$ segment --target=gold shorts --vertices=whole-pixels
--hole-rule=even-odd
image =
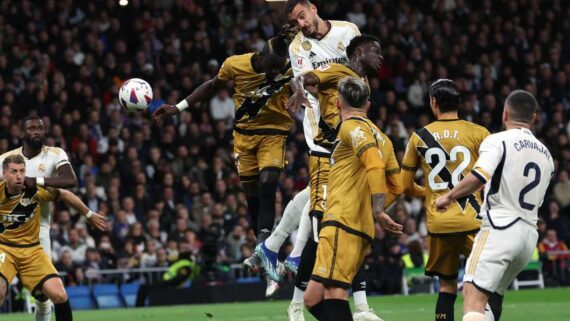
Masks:
[[[429,243],[429,257],[426,266],[425,274],[429,276],[439,276],[440,278],[452,280],[457,279],[461,261],[460,256],[463,255],[466,259],[470,255],[473,245],[475,234],[467,234],[465,235],[435,236],[430,236]]]
[[[41,293],[44,282],[53,277],[59,277],[58,273],[48,256],[39,245],[31,247],[19,248],[4,245],[0,245],[0,277],[3,277],[9,285],[17,274],[25,288],[29,290],[31,294],[35,296]]]
[[[326,287],[337,287],[347,289],[351,287],[352,282],[364,260],[370,251],[371,247],[371,243],[368,239],[350,232],[339,225],[335,225],[336,221],[324,221],[322,225],[319,237],[316,259],[311,278],[313,280],[321,283]]]
[[[286,137],[278,135],[245,135],[234,131],[234,152],[235,162],[240,178],[244,182],[256,180],[259,173],[262,169],[270,168],[283,169],[285,164],[285,146]]]
[[[309,158],[310,191],[310,211],[317,211],[323,214],[326,210],[327,190],[328,179],[330,167],[329,157],[317,156],[311,155]]]

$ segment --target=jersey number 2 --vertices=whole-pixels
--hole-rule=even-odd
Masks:
[[[524,201],[524,196],[533,189],[538,186],[541,179],[541,172],[540,168],[535,162],[530,162],[525,166],[523,174],[525,177],[529,177],[530,171],[531,169],[535,171],[534,181],[532,181],[522,189],[519,195],[519,203],[522,208],[530,211],[534,209],[536,205],[528,203]]]
[[[438,147],[434,147],[427,150],[425,158],[432,168],[428,176],[428,181],[431,189],[435,191],[448,188],[450,182],[442,181],[444,182],[436,182],[435,178],[440,175],[441,171],[445,169],[446,165],[446,155],[444,150]],[[469,165],[471,161],[471,155],[469,150],[466,146],[459,145],[451,149],[450,154],[450,161],[454,162],[458,161],[458,155],[459,153],[463,154],[463,160],[455,169],[451,175],[451,182],[454,187],[459,183],[461,174]],[[434,166],[434,156],[437,156],[437,162]]]

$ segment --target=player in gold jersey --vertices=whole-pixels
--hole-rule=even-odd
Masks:
[[[312,314],[320,320],[352,320],[348,299],[348,290],[365,257],[369,253],[374,234],[374,219],[378,220],[387,231],[398,234],[402,232],[402,226],[394,222],[384,211],[387,194],[400,194],[403,190],[399,176],[400,169],[395,156],[392,143],[366,116],[369,105],[369,88],[367,83],[361,79],[349,77],[340,82],[338,103],[342,121],[331,157],[330,186],[330,192],[325,213],[322,220],[316,259],[309,285],[305,294],[305,302]]]
[[[72,320],[72,314],[65,288],[56,270],[51,261],[40,245],[39,234],[42,204],[59,199],[66,202],[72,207],[87,216],[91,224],[103,231],[106,227],[105,220],[97,214],[92,212],[83,204],[79,198],[69,191],[35,186],[26,189],[24,185],[26,164],[23,156],[17,154],[6,157],[2,163],[4,179],[0,184],[0,306],[8,292],[8,286],[17,274],[25,287],[34,297],[43,299],[48,298],[55,304],[56,321],[67,321]]]
[[[219,71],[217,76],[201,85],[191,94],[175,106],[171,105],[163,105],[153,113],[153,118],[158,122],[164,115],[173,115],[208,98],[215,88],[233,81],[235,111],[234,138],[234,157],[239,176],[246,195],[253,226],[259,243],[268,237],[273,229],[275,217],[275,201],[278,178],[285,164],[285,140],[292,126],[292,119],[285,107],[289,94],[289,82],[292,76],[288,60],[288,37],[283,33],[267,41],[263,51],[233,56],[226,59]],[[259,265],[259,258],[255,255],[244,261],[244,267],[251,269]]]
[[[429,276],[438,276],[440,281],[440,291],[435,311],[435,320],[454,320],[454,306],[457,290],[457,280],[461,254],[465,257],[469,256],[475,235],[479,229],[481,223],[477,218],[481,202],[480,193],[476,193],[457,200],[444,214],[436,211],[435,200],[455,187],[462,178],[470,172],[478,158],[479,145],[489,134],[488,130],[482,127],[458,118],[458,109],[460,102],[460,94],[454,82],[447,79],[440,79],[432,84],[429,90],[431,108],[437,120],[414,133],[409,141],[402,164],[402,177],[406,194],[414,190],[414,176],[420,165],[425,175],[427,224],[430,237],[429,256],[425,273]]]

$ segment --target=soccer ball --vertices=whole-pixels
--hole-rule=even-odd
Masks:
[[[119,101],[122,107],[127,111],[131,112],[146,109],[151,104],[153,97],[153,92],[151,87],[148,82],[142,79],[137,78],[133,78],[124,82],[121,87],[119,91]]]

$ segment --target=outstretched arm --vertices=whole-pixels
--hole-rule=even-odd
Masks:
[[[153,119],[158,122],[161,121],[164,116],[169,115],[174,115],[198,103],[207,99],[213,92],[215,87],[223,85],[226,82],[217,78],[219,77],[215,77],[205,82],[197,88],[188,96],[176,105],[170,105],[164,104],[157,109],[153,114]]]
[[[25,184],[26,188],[31,188],[37,185],[48,187],[59,188],[71,188],[77,186],[77,179],[73,169],[70,164],[65,164],[58,168],[58,177],[25,177]]]
[[[469,173],[465,178],[461,180],[459,184],[452,189],[451,191],[440,197],[436,199],[436,209],[441,212],[446,211],[449,205],[457,199],[471,194],[478,190],[483,186],[483,182],[472,173]]]
[[[58,199],[64,202],[68,205],[73,208],[87,218],[89,224],[93,226],[93,227],[102,231],[106,231],[106,221],[104,217],[98,214],[93,212],[73,193],[63,189],[59,189],[58,192],[59,192]]]

